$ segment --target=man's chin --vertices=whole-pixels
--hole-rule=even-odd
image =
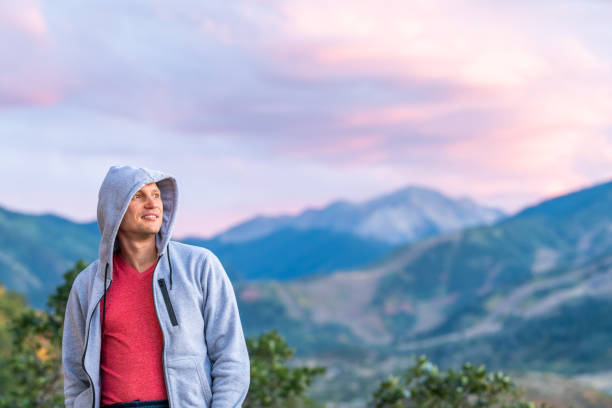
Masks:
[[[145,240],[149,239],[153,237],[161,230],[161,226],[157,226],[149,225],[151,226],[143,225],[139,225],[141,226],[134,227],[130,229],[124,228],[120,228],[119,234],[123,234],[126,238],[134,240]]]
[[[152,228],[147,231],[149,234],[156,235],[161,230],[161,226],[160,228]]]
[[[161,227],[142,227],[144,228],[140,228],[136,231],[134,231],[135,234],[145,236],[153,236],[157,234],[161,229]]]

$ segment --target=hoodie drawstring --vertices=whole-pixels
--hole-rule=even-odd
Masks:
[[[170,257],[170,253],[169,246],[170,248],[169,244],[166,248],[167,253],[168,257],[168,261],[170,273],[169,279],[170,281],[170,290],[172,290],[172,277],[173,273],[172,268]]]
[[[104,299],[103,304],[103,308],[102,327],[102,332],[101,336],[103,337],[104,333],[105,320],[106,300],[107,285],[106,285],[108,269],[109,265],[110,264],[106,263],[105,273],[104,280],[104,293],[103,297]]]

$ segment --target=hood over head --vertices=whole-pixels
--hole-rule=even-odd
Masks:
[[[178,190],[176,181],[174,177],[163,172],[144,168],[136,168],[129,166],[112,166],[108,171],[101,185],[98,196],[97,217],[98,224],[101,234],[101,240],[99,249],[100,271],[103,271],[106,264],[110,264],[111,280],[112,278],[112,261],[117,233],[122,220],[133,195],[144,186],[155,182],[160,190],[163,204],[163,215],[161,228],[156,237],[156,244],[159,257],[164,253],[173,231],[178,199]]]

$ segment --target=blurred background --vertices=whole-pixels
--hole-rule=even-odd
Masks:
[[[612,3],[605,1],[355,1],[288,0],[219,2],[137,0],[97,2],[24,0],[0,3],[0,346],[5,357],[15,345],[15,318],[23,312],[49,313],[48,300],[79,258],[88,263],[96,259],[99,234],[95,218],[98,188],[110,165],[128,164],[167,171],[178,179],[180,196],[174,239],[211,249],[221,260],[234,286],[246,336],[257,336],[275,329],[296,352],[289,365],[327,367],[305,391],[313,400],[330,407],[367,407],[381,380],[403,373],[421,353],[443,371],[470,362],[510,373],[531,400],[576,407],[612,407],[612,171]],[[0,376],[0,385],[16,374],[6,369]]]

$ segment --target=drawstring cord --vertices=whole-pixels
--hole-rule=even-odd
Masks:
[[[102,338],[104,334],[105,324],[105,317],[106,303],[106,299],[107,285],[106,287],[107,276],[109,264],[108,265],[108,261],[106,264],[104,280],[104,292],[103,299],[104,297],[103,305],[103,309],[102,328]]]
[[[169,276],[170,284],[170,290],[172,290],[172,278],[173,274],[171,262],[170,257],[170,251],[169,249],[170,245],[167,245],[166,249],[167,251],[168,257],[168,261],[170,273],[170,278]]]

